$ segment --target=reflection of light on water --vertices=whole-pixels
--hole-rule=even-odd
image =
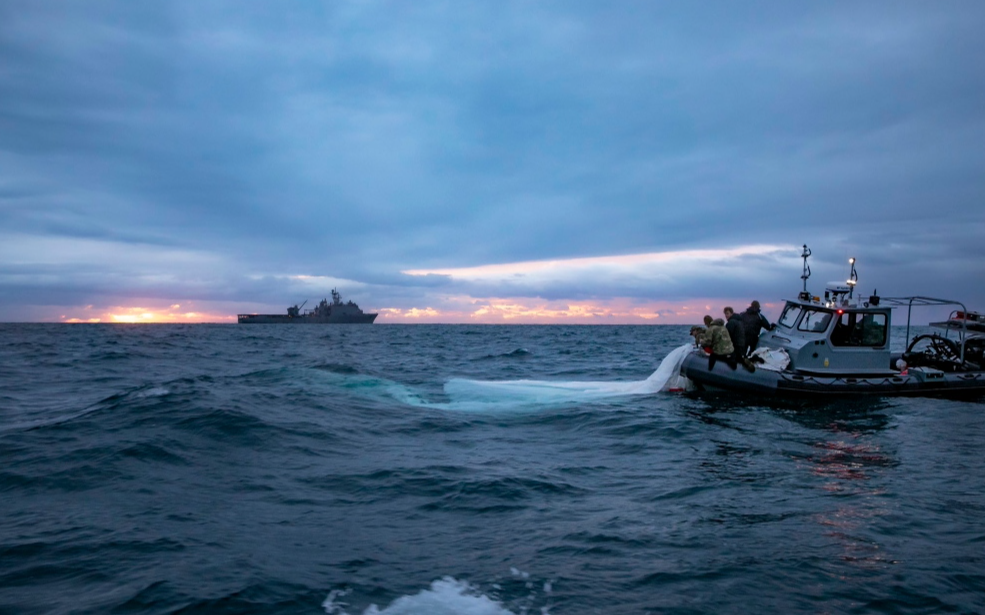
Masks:
[[[878,542],[866,536],[873,520],[887,514],[885,509],[876,499],[885,494],[885,490],[867,484],[878,469],[895,465],[895,461],[883,452],[879,446],[858,441],[862,434],[841,432],[842,439],[815,443],[814,454],[807,458],[811,475],[829,479],[820,486],[826,492],[841,496],[851,496],[857,505],[842,503],[832,511],[818,514],[813,518],[825,529],[824,535],[836,541],[841,547],[840,560],[852,565],[870,569],[896,563],[884,550]],[[856,441],[846,441],[845,435]]]
[[[883,552],[881,546],[878,542],[860,536],[859,532],[865,529],[871,520],[885,514],[885,509],[879,508],[864,509],[856,507],[842,506],[830,513],[816,515],[815,519],[821,526],[826,528],[824,535],[832,538],[838,542],[842,548],[841,560],[863,567],[874,568],[884,564],[892,564],[897,562]]]
[[[840,441],[833,441],[813,445],[818,453],[810,458],[814,465],[811,470],[813,474],[841,480],[865,480],[869,478],[866,472],[866,468],[885,466],[891,464],[890,460],[875,446],[863,444],[851,444]],[[835,486],[839,491],[843,486],[838,482]]]

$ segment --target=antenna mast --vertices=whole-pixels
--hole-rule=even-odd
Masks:
[[[804,262],[803,265],[803,271],[801,277],[803,281],[803,289],[800,295],[800,299],[806,301],[810,301],[811,296],[807,289],[807,281],[811,275],[811,271],[807,261],[813,252],[804,243],[802,257]]]

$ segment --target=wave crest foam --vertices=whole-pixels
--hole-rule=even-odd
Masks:
[[[399,597],[381,611],[375,603],[369,606],[361,615],[514,615],[498,602],[479,592],[468,583],[448,576],[433,582],[429,588],[413,595]],[[322,605],[328,615],[350,615],[343,609],[347,605],[339,600],[347,593],[340,591],[332,591]]]

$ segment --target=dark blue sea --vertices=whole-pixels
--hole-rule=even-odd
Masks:
[[[66,325],[0,324],[0,613],[220,613],[370,615],[544,615],[694,613],[985,613],[985,402],[890,398],[818,403],[662,392],[647,384],[664,359],[689,340],[686,326],[490,326]]]

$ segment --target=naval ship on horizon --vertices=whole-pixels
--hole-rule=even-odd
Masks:
[[[287,307],[287,315],[261,314],[238,314],[238,320],[239,324],[372,324],[378,315],[377,313],[364,313],[355,302],[350,301],[343,303],[337,290],[333,288],[331,292],[332,298],[331,304],[324,298],[313,310],[300,311],[304,304]]]

